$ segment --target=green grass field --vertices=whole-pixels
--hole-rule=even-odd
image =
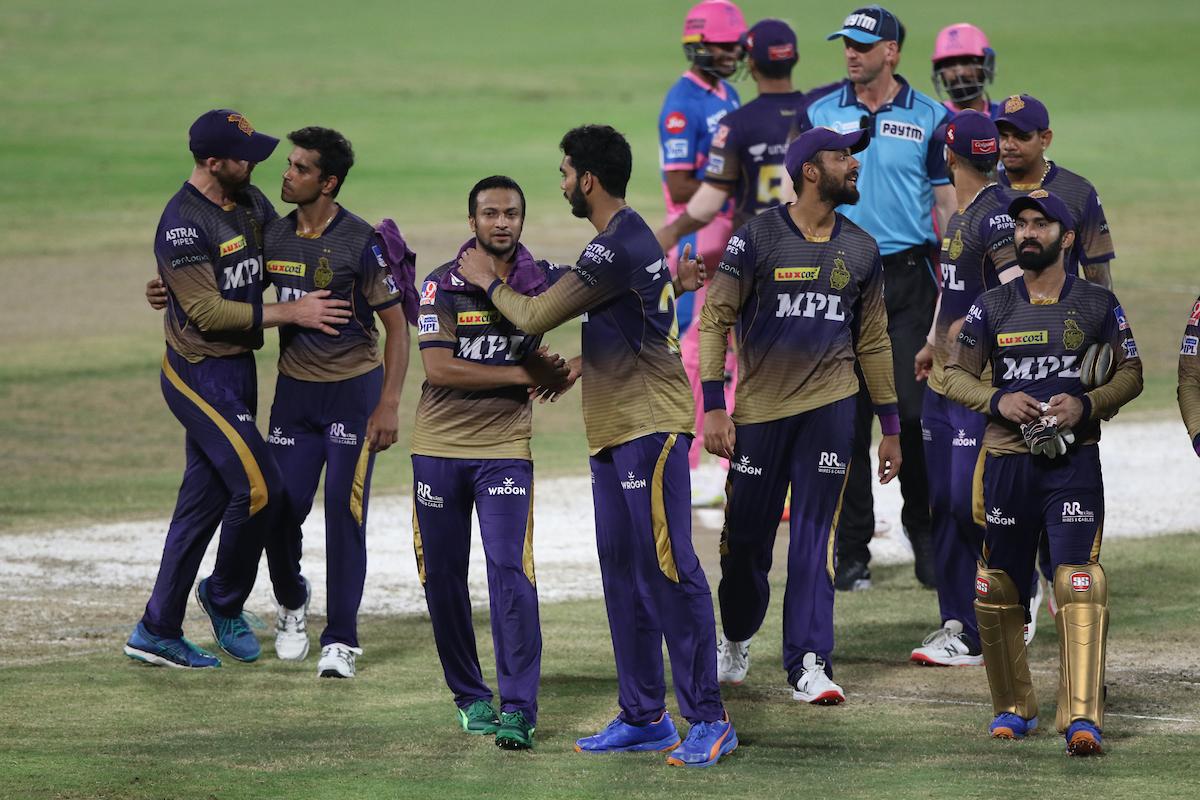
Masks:
[[[0,97],[6,112],[0,127],[0,272],[9,288],[0,325],[0,536],[93,521],[167,516],[183,464],[183,435],[157,388],[162,322],[141,300],[142,286],[154,269],[150,240],[163,205],[189,173],[186,128],[203,109],[231,105],[276,136],[310,123],[338,127],[353,141],[359,160],[340,199],[364,218],[396,217],[419,255],[419,275],[450,257],[467,234],[465,194],[476,179],[499,171],[520,180],[530,201],[524,242],[544,257],[573,261],[592,229],[570,216],[558,189],[558,140],[573,125],[606,121],[629,135],[636,159],[629,199],[653,224],[662,218],[654,125],[663,94],[685,66],[677,39],[688,0],[482,3],[355,2],[161,3],[8,0],[0,27]],[[924,672],[899,665],[936,613],[931,595],[913,589],[907,570],[891,570],[878,591],[839,599],[839,666],[855,702],[834,711],[795,707],[770,671],[778,652],[778,618],[770,618],[756,653],[762,681],[730,694],[745,746],[730,765],[700,776],[660,770],[650,757],[589,762],[568,752],[570,742],[614,713],[612,665],[602,603],[582,601],[545,606],[546,664],[539,752],[515,757],[453,733],[426,621],[416,618],[367,620],[363,635],[374,643],[361,681],[331,687],[274,661],[203,676],[136,668],[116,655],[127,623],[95,629],[104,652],[0,670],[0,797],[84,797],[531,796],[656,796],[668,791],[839,796],[994,797],[1019,778],[1020,792],[1182,797],[1198,726],[1130,719],[1114,723],[1111,758],[1069,764],[1049,734],[1016,747],[998,747],[979,736],[986,708],[924,701],[985,702],[979,672]],[[1051,156],[1097,184],[1113,231],[1115,285],[1137,333],[1146,367],[1146,392],[1124,416],[1173,414],[1178,339],[1196,293],[1200,175],[1193,149],[1200,81],[1183,52],[1200,34],[1200,6],[1171,0],[980,4],[902,1],[889,4],[910,30],[900,71],[920,90],[930,91],[928,54],[938,27],[966,18],[986,29],[999,55],[995,97],[1026,90],[1047,102],[1056,136]],[[1114,586],[1114,711],[1196,719],[1197,630],[1187,569],[1200,555],[1195,535],[1106,546]],[[828,83],[842,75],[840,46],[823,40],[854,4],[746,0],[746,17],[783,16],[800,33],[799,87]],[[538,410],[534,450],[540,476],[584,472],[586,457],[576,395]],[[376,462],[375,493],[405,492],[410,482],[406,442],[421,375],[415,350],[404,398],[401,444]],[[261,420],[264,427],[274,383],[274,335],[259,358]],[[1041,697],[1051,702],[1053,634],[1037,644]],[[284,148],[256,171],[256,183],[275,197]],[[547,340],[567,356],[577,353],[578,329],[570,325]],[[31,620],[55,619],[40,609],[17,609]],[[7,664],[22,642],[0,642]],[[130,597],[129,619],[144,597]]]

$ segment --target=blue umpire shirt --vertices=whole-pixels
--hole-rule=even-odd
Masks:
[[[840,88],[810,103],[800,128],[823,126],[844,133],[859,129],[865,116],[872,131],[870,146],[855,156],[861,163],[858,187],[861,197],[857,204],[840,206],[838,210],[877,239],[881,254],[886,256],[925,244],[934,245],[937,241],[933,226],[934,201],[932,186],[949,184],[943,146],[935,142],[933,132],[952,116],[942,104],[914,89],[901,76],[895,75],[901,87],[893,102],[883,105],[874,115],[858,101],[852,83],[845,79]]]

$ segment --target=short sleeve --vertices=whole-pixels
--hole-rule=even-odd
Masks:
[[[440,289],[438,280],[428,279],[422,283],[417,323],[419,347],[423,349],[427,347],[455,347],[457,343],[456,332],[457,321],[454,312],[453,300],[450,293]]]

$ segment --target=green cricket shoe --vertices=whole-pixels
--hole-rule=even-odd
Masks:
[[[473,735],[489,735],[497,733],[501,724],[493,704],[489,701],[480,699],[472,703],[466,708],[457,708],[459,721],[463,731]]]
[[[496,733],[496,745],[502,749],[511,750],[517,750],[532,749],[533,743],[535,728],[526,718],[522,711],[502,712],[500,716],[500,726]]]

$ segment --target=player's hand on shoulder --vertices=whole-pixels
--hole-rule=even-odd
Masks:
[[[167,304],[167,290],[163,282],[160,277],[156,276],[146,283],[145,294],[146,300],[153,310],[163,310]]]
[[[736,441],[736,432],[735,427],[727,411],[718,408],[706,412],[704,418],[704,444],[706,451],[721,458],[732,459]]]
[[[1010,421],[1020,424],[1030,423],[1038,419],[1042,414],[1040,402],[1024,392],[1002,393],[998,403],[998,408],[1002,416]]]
[[[459,272],[466,281],[482,289],[487,289],[497,277],[491,257],[477,247],[472,247],[463,252],[458,261]]]
[[[291,323],[304,327],[318,330],[329,335],[336,336],[341,334],[333,326],[342,324],[350,318],[349,301],[332,298],[330,290],[320,289],[306,294],[297,300],[287,304]]]

